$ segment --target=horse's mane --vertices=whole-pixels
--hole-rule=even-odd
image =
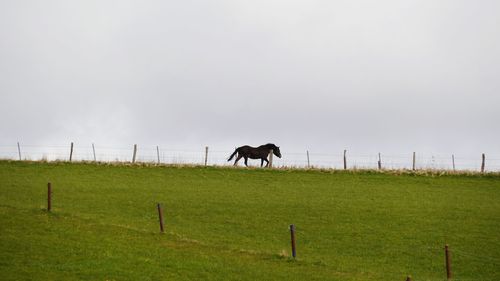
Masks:
[[[276,149],[277,147],[276,145],[271,143],[266,143],[268,144],[262,145],[259,147],[264,147],[272,149]]]

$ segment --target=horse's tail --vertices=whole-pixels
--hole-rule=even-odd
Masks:
[[[228,162],[232,160],[234,156],[238,153],[238,149],[234,149],[236,150],[232,153],[234,154],[231,154],[231,155],[227,161],[228,161]]]

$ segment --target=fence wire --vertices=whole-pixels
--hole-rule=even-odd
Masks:
[[[135,161],[147,163],[176,164],[188,164],[201,165],[205,164],[205,156],[208,165],[226,166],[234,163],[226,161],[233,150],[213,150],[209,148],[207,156],[204,146],[198,150],[182,149],[170,149],[165,145],[138,145]],[[68,161],[70,157],[71,145],[55,145],[9,144],[0,146],[0,158],[14,160],[25,160]],[[282,151],[283,158],[273,157],[273,167],[323,168],[344,169],[344,156],[343,151],[336,153],[320,153],[312,151]],[[415,154],[415,169],[435,170],[480,171],[482,163],[481,155],[474,156],[456,155],[451,155],[420,153]],[[378,153],[352,153],[348,151],[346,155],[346,165],[348,169],[379,169],[379,160],[382,169],[413,169],[413,151],[406,154],[387,154],[381,153],[380,158]],[[127,146],[100,146],[96,144],[78,144],[74,143],[71,161],[127,162],[133,162],[133,145]],[[500,172],[500,155],[486,155],[485,166],[485,171]],[[249,160],[249,166],[260,166],[260,160]],[[244,165],[242,160],[239,165]]]

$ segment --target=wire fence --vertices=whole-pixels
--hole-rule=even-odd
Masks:
[[[170,164],[185,164],[226,166],[233,165],[234,161],[228,162],[228,157],[234,150],[216,150],[201,146],[199,150],[187,149],[170,149],[166,146],[158,145],[137,145],[134,162],[134,145],[126,146],[101,146],[94,144],[75,144],[57,145],[6,144],[0,146],[0,158],[13,160],[76,161],[121,162],[132,162]],[[339,153],[321,153],[313,151],[282,151],[283,158],[273,157],[273,167],[319,168],[342,169],[399,169],[414,169],[460,171],[481,171],[484,164],[484,171],[495,172],[500,171],[500,155],[486,155],[484,161],[481,155],[474,156],[457,154],[453,155],[434,154],[415,152],[410,152],[406,154],[360,153],[340,150]],[[249,166],[260,166],[260,160],[249,160]],[[242,159],[238,165],[244,165]]]
[[[449,251],[450,255],[450,272],[452,272],[453,278],[432,278],[416,276],[416,278],[409,279],[414,281],[423,280],[431,281],[438,280],[448,280],[463,281],[467,280],[471,281],[475,280],[479,281],[480,280],[486,281],[493,280],[497,280],[499,279],[492,276],[489,278],[479,278],[472,273],[467,271],[463,271],[462,266],[466,264],[474,267],[491,270],[493,268],[500,268],[500,259],[491,256],[486,249],[484,252],[471,253],[461,249],[457,249],[457,247],[451,247]],[[428,268],[435,273],[444,275],[446,266],[445,263],[446,255],[444,251],[444,247],[432,246],[426,247],[416,247],[412,249],[412,253],[415,253],[416,258],[421,258],[423,256],[428,256],[430,262]],[[436,269],[442,269],[439,273]]]

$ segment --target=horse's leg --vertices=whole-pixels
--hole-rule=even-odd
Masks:
[[[248,167],[247,160],[248,162],[248,157],[244,157],[245,159],[244,163],[246,164],[244,165]]]
[[[236,166],[238,161],[243,157],[242,155],[238,155],[234,163],[234,166]]]
[[[265,158],[261,158],[261,167],[263,167],[264,159]]]
[[[266,161],[266,167],[265,165],[266,169],[269,165],[269,161],[265,158],[262,160]]]

